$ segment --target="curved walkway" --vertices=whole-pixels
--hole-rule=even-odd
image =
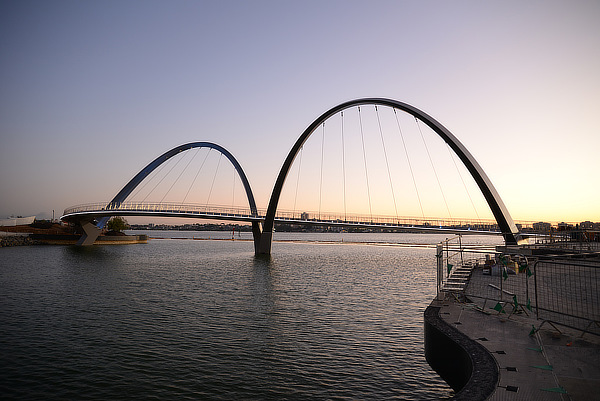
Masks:
[[[425,313],[426,341],[427,348],[427,326],[429,321],[445,328],[448,338],[461,345],[475,362],[472,376],[463,389],[458,391],[453,400],[565,400],[581,401],[600,400],[600,338],[587,334],[582,338],[580,332],[564,330],[561,326],[562,334],[557,332],[548,324],[531,336],[532,325],[539,329],[539,321],[529,317],[512,315],[509,320],[505,315],[498,314],[493,310],[481,312],[480,306],[473,303],[459,303],[453,300],[447,301],[434,301]],[[498,375],[497,379],[491,373],[487,362],[478,361],[481,348],[485,350],[488,355],[494,362]],[[445,351],[438,350],[436,358],[440,359]],[[483,387],[487,388],[491,387],[491,392],[483,391]],[[469,368],[463,364],[462,372]]]

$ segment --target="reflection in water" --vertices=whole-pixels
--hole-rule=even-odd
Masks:
[[[424,360],[422,338],[422,312],[435,294],[434,257],[432,250],[353,245],[275,243],[273,257],[254,257],[251,241],[154,240],[147,244],[82,248],[37,246],[1,250],[0,267],[0,356],[3,368],[0,377],[8,389],[5,396],[14,399],[30,398],[61,399],[78,398],[83,394],[90,399],[174,398],[213,399],[330,399],[334,398],[369,399],[439,399],[452,393]]]
[[[276,301],[276,297],[273,280],[273,274],[272,270],[274,266],[272,258],[263,256],[259,257],[254,257],[252,273],[250,285],[258,316],[269,316],[274,310]]]

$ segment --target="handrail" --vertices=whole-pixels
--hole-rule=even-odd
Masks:
[[[87,212],[120,211],[161,212],[178,213],[187,214],[192,213],[219,214],[235,214],[251,216],[252,214],[250,208],[244,208],[227,206],[171,203],[137,202],[133,201],[131,202],[124,202],[117,204],[108,204],[108,202],[101,202],[78,205],[65,209],[63,213],[63,217],[74,214],[79,214]]]
[[[277,221],[281,223],[335,224],[401,227],[408,228],[426,228],[430,229],[443,228],[464,228],[475,231],[479,230],[498,231],[498,226],[494,220],[445,219],[436,217],[422,218],[379,215],[342,214],[330,212],[306,212],[279,210],[276,217]],[[253,218],[265,218],[266,209],[257,209],[258,215],[253,214],[249,208],[219,205],[193,204],[188,204],[169,202],[143,202],[129,201],[116,204],[107,202],[100,202],[76,205],[64,210],[63,217],[78,214],[112,211],[172,213],[177,214],[198,214],[220,216],[232,215],[236,217]]]

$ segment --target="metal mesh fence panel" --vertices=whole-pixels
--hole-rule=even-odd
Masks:
[[[537,317],[542,320],[577,329],[586,332],[600,335],[600,264],[596,263],[564,260],[558,261],[538,260],[534,266],[536,287],[536,295]]]

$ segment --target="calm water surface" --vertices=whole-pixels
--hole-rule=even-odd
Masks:
[[[255,259],[251,241],[200,241],[173,239],[152,241],[148,244],[88,247],[33,246],[0,249],[0,384],[3,396],[12,399],[259,399],[399,399],[414,400],[447,398],[453,391],[430,369],[424,358],[422,313],[435,294],[434,252],[430,249],[339,243],[274,243],[272,259]],[[437,242],[438,238],[407,234],[374,234],[370,242]],[[292,239],[340,240],[325,234],[287,234]],[[231,237],[231,233],[194,233],[180,236]],[[348,233],[346,243],[354,238]]]

